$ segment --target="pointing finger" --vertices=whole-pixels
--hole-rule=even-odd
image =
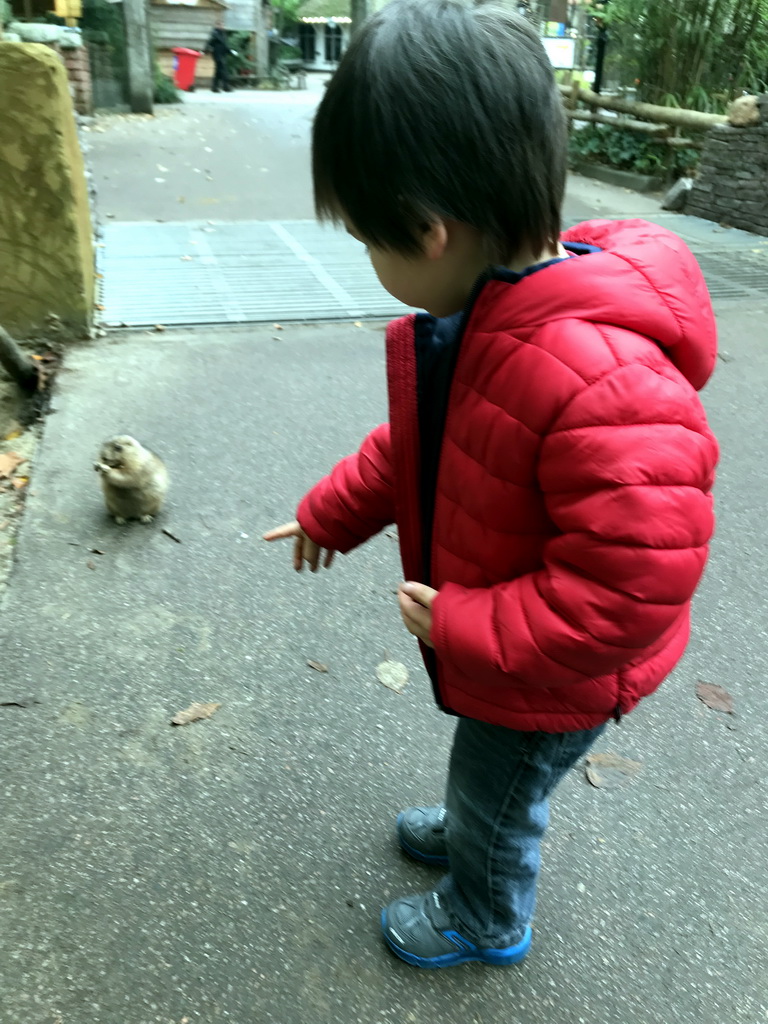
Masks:
[[[301,529],[297,521],[294,521],[275,528],[263,534],[263,539],[267,541],[272,541],[285,538],[298,536]]]

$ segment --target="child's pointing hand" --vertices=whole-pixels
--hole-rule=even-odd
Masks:
[[[439,591],[422,584],[413,582],[406,582],[399,585],[398,598],[401,614],[405,625],[409,632],[418,638],[429,647],[435,647],[430,638],[432,619],[431,606]]]
[[[262,536],[267,541],[290,538],[294,538],[293,566],[296,571],[301,571],[306,560],[312,572],[316,572],[321,562],[326,569],[331,566],[335,552],[328,549],[323,556],[323,549],[308,537],[296,520],[271,530]]]

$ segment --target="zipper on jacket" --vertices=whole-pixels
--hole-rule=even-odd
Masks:
[[[455,337],[452,342],[449,355],[450,363],[448,370],[447,385],[442,398],[442,407],[436,410],[441,419],[435,450],[433,454],[434,462],[429,481],[420,481],[420,497],[425,585],[431,586],[434,578],[433,533],[439,474],[446,427],[455,372],[467,327],[476,302],[485,286],[492,278],[492,272],[490,268],[481,274],[474,286],[460,317]],[[419,429],[419,447],[421,463],[421,473],[425,472],[422,433]],[[421,410],[417,404],[417,422],[421,425]],[[417,382],[419,373],[417,364],[416,372]]]
[[[416,419],[418,434],[418,506],[422,549],[423,581],[427,586],[433,586],[434,574],[433,539],[434,519],[437,496],[437,485],[453,381],[464,335],[476,301],[492,274],[490,269],[479,277],[459,319],[455,337],[451,340],[450,349],[446,356],[449,362],[445,388],[440,397],[440,405],[430,411],[440,416],[441,420],[432,453],[432,462],[424,458],[425,433],[422,427],[424,420],[424,411],[418,402],[419,370],[415,332],[413,338],[416,384]],[[440,687],[437,658],[434,650],[422,643],[422,655],[432,686],[435,702],[446,714],[457,714],[444,703]]]

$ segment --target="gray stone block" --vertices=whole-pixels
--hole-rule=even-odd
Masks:
[[[753,221],[749,219],[736,218],[731,222],[732,226],[749,232],[757,233],[763,235],[768,233],[768,229],[762,229]]]
[[[666,194],[662,202],[662,209],[674,211],[678,211],[683,210],[693,185],[693,179],[688,177],[683,177],[677,180]]]
[[[722,195],[742,197],[751,195],[758,191],[761,187],[760,182],[756,183],[751,180],[734,178],[722,179],[713,183],[713,187],[712,191],[717,194]]]
[[[687,197],[685,212],[764,234],[768,211],[768,121],[755,126],[737,127],[728,124],[715,126],[708,134],[702,154],[697,176]],[[763,105],[768,109],[768,94]]]
[[[743,154],[741,150],[732,150],[725,154],[717,154],[713,161],[716,166],[720,168],[731,168],[739,165],[739,164],[743,158]]]

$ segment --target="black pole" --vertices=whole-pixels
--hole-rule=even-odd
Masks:
[[[608,35],[608,31],[605,23],[601,20],[598,30],[596,46],[595,76],[593,86],[593,91],[599,94],[601,90],[603,76],[605,53],[607,45]]]

